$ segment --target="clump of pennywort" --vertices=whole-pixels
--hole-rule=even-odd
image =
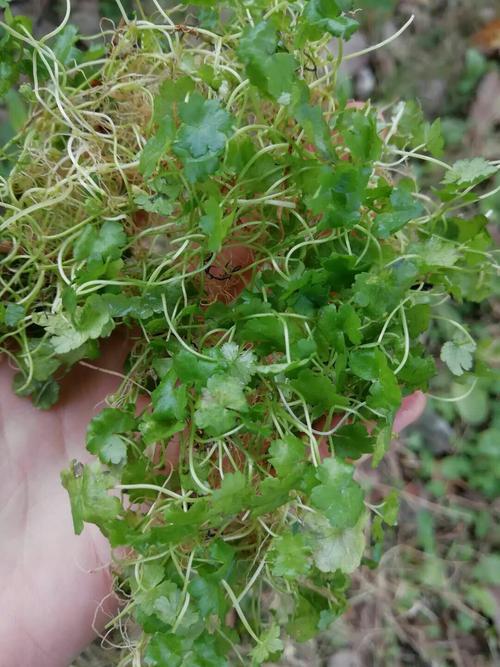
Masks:
[[[497,268],[490,252],[486,217],[474,214],[474,204],[489,192],[474,189],[499,169],[479,157],[450,166],[440,160],[443,147],[439,123],[426,124],[417,105],[403,102],[383,111],[343,99],[336,86],[343,44],[359,26],[348,0],[205,2],[194,16],[184,6],[146,18],[142,11],[85,42],[85,50],[77,49],[77,31],[66,22],[40,41],[34,38],[28,21],[6,12],[0,39],[4,57],[2,93],[22,75],[21,93],[31,106],[28,122],[3,150],[4,169],[0,184],[3,213],[0,222],[0,347],[18,367],[14,390],[47,410],[58,400],[58,380],[82,359],[98,359],[102,340],[129,330],[131,345],[120,387],[88,427],[87,446],[97,459],[89,466],[76,463],[61,476],[71,498],[75,530],[80,533],[85,521],[95,522],[118,550],[114,573],[123,602],[119,627],[134,624],[122,665],[223,666],[233,660],[256,665],[280,657],[286,635],[303,642],[329,626],[345,608],[349,574],[360,565],[371,525],[372,563],[380,554],[384,524],[395,522],[394,497],[374,507],[354,477],[353,461],[370,454],[376,466],[390,442],[395,414],[403,399],[418,390],[427,391],[436,363],[425,351],[426,333],[448,299],[477,301],[487,297]],[[473,369],[476,343],[462,326],[451,321],[452,336],[440,355],[452,374],[468,379]],[[441,186],[424,193],[416,177],[422,164],[442,173]],[[137,415],[138,398],[147,406]]]

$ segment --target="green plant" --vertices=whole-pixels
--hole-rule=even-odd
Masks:
[[[441,161],[442,145],[438,123],[428,125],[414,106],[401,104],[385,117],[369,104],[350,103],[334,92],[344,42],[358,27],[350,2],[228,2],[221,8],[207,0],[197,22],[174,23],[157,2],[157,20],[124,16],[118,29],[102,33],[105,43],[81,52],[76,30],[65,24],[41,41],[32,38],[29,22],[6,11],[1,44],[6,54],[1,88],[5,93],[22,73],[32,78],[19,89],[30,108],[28,120],[2,151],[10,172],[0,183],[4,211],[0,226],[0,346],[19,368],[14,390],[46,409],[58,401],[59,379],[79,360],[98,357],[100,341],[127,327],[133,340],[120,387],[88,427],[87,448],[98,460],[86,466],[76,463],[61,476],[71,498],[75,529],[79,533],[85,521],[96,523],[114,546],[127,548],[116,561],[116,577],[126,598],[120,619],[131,618],[144,629],[122,664],[223,666],[232,647],[235,658],[257,665],[280,656],[283,632],[302,642],[326,627],[344,610],[348,576],[362,561],[367,521],[373,515],[376,536],[396,520],[393,495],[377,507],[367,504],[351,463],[369,453],[378,464],[391,440],[394,418],[403,398],[427,387],[436,369],[420,340],[444,299],[474,300],[487,298],[496,269],[484,215],[467,215],[468,208],[491,195],[474,190],[498,171],[498,165],[478,158],[449,165]],[[476,344],[464,326],[452,320],[453,336],[442,348],[441,357],[456,377],[472,373]],[[440,188],[429,194],[422,192],[408,165],[410,159],[423,160],[446,172]],[[147,398],[147,407],[136,414],[138,398]]]

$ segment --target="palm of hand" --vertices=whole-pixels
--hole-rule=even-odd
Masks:
[[[110,559],[109,546],[95,526],[87,526],[81,537],[74,534],[68,497],[60,482],[60,472],[74,459],[83,460],[87,458],[84,447],[85,430],[90,418],[102,408],[102,400],[117,387],[117,379],[82,366],[72,372],[63,384],[62,401],[53,409],[45,413],[34,408],[28,400],[16,397],[11,390],[12,372],[5,363],[0,363],[0,527],[0,602],[3,616],[0,626],[1,663],[13,667],[68,667],[73,657],[94,637],[92,627],[98,606],[111,591],[111,578],[106,564]],[[106,368],[119,368],[124,346],[116,346],[98,363]],[[95,627],[103,627],[107,615],[102,609],[95,619]],[[109,613],[114,607],[113,600],[108,599],[105,607]]]

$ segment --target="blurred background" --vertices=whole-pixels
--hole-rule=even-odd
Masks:
[[[443,304],[441,315],[467,323],[479,344],[480,380],[467,399],[453,402],[430,399],[425,416],[396,443],[378,470],[360,470],[360,476],[376,497],[398,488],[401,502],[398,527],[387,533],[384,548],[353,577],[350,611],[316,642],[287,646],[283,667],[492,667],[500,664],[500,374],[500,285],[494,298],[484,305]],[[348,44],[349,53],[388,38],[414,13],[416,21],[404,35],[385,48],[347,62],[340,83],[350,97],[389,105],[401,99],[419,99],[429,121],[441,116],[447,161],[479,155],[492,159],[500,159],[500,0],[358,0],[362,29]],[[72,21],[83,35],[96,33],[103,18],[120,21],[114,0],[73,0]],[[31,16],[38,34],[46,33],[60,20],[65,4],[55,0],[13,0],[13,12]],[[0,117],[0,144],[24,122],[25,112],[21,98],[12,90]],[[111,667],[119,661],[120,651],[95,643],[72,667]],[[467,387],[441,368],[432,391],[442,397],[455,398],[465,394]],[[500,193],[484,201],[482,213],[487,215],[496,245],[500,236]],[[427,342],[438,360],[440,347],[453,333],[441,319],[429,333]],[[432,165],[423,165],[421,176],[430,187],[435,177]],[[122,3],[132,12],[133,0]]]

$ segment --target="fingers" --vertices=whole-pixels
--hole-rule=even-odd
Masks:
[[[393,429],[394,433],[399,433],[404,429],[419,419],[425,410],[427,400],[425,395],[421,391],[417,391],[412,394],[404,398],[395,418]]]
[[[404,398],[395,418],[393,426],[393,432],[397,434],[419,419],[425,410],[427,398],[421,391],[417,391]],[[315,429],[323,431],[328,430],[336,426],[343,416],[338,414],[333,416],[327,424],[325,417],[319,419],[315,424]],[[321,435],[318,439],[319,452],[322,460],[331,455],[328,443],[327,437]],[[371,433],[375,425],[374,422],[367,421],[363,423],[368,433]]]

